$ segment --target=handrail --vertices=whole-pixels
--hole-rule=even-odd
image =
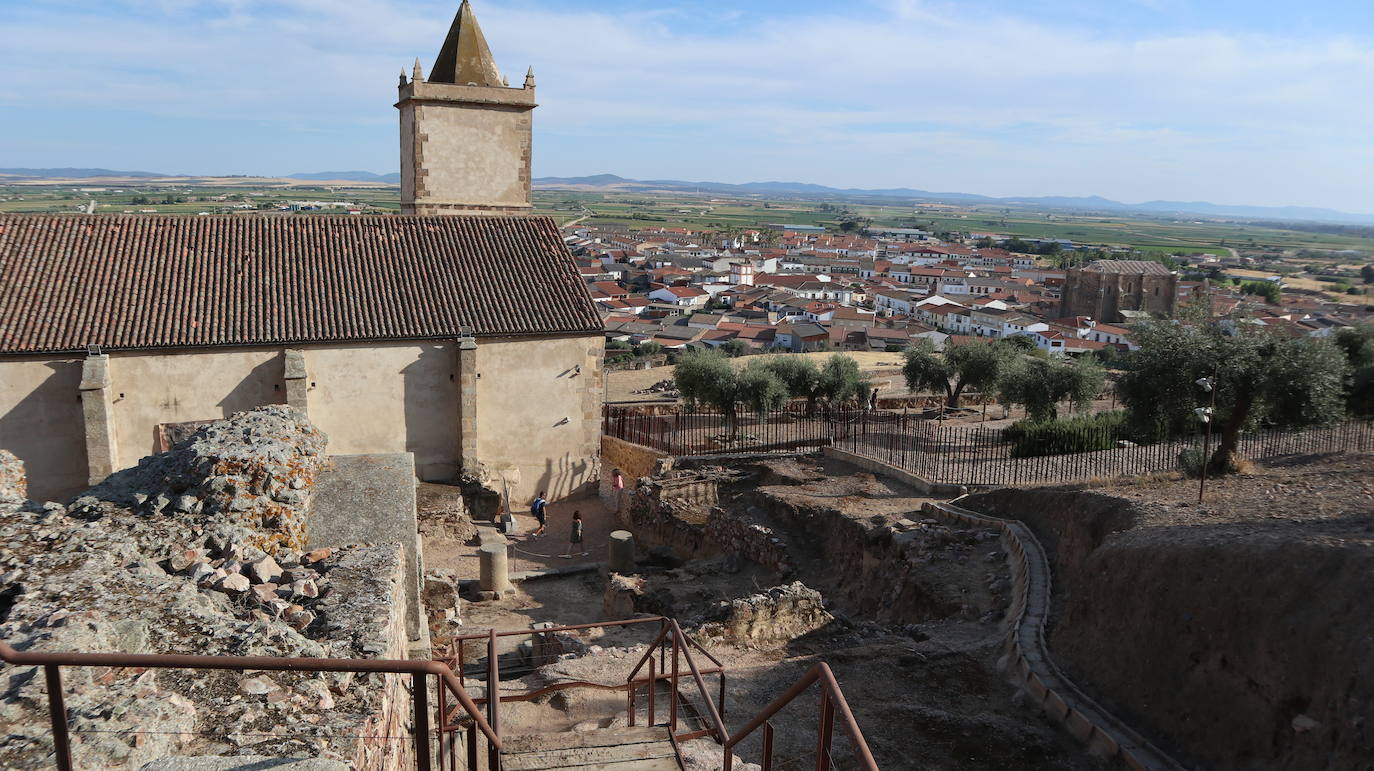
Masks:
[[[838,711],[847,733],[853,743],[860,767],[868,771],[880,771],[868,746],[829,666],[824,662],[819,662],[799,679],[791,688],[768,705],[742,729],[725,741],[725,770],[729,771],[732,760],[732,749],[812,685],[819,682],[826,698],[830,700]]]
[[[501,740],[448,666],[441,662],[376,659],[296,658],[253,656],[210,656],[175,654],[129,654],[20,651],[0,640],[0,660],[17,665],[111,667],[137,667],[155,669],[253,670],[274,671],[375,673],[429,675],[437,676],[458,699],[477,727],[496,748],[501,748]]]
[[[722,744],[729,742],[729,734],[724,725],[722,717],[708,694],[703,678],[690,652],[690,645],[679,645],[693,678],[698,687],[714,728]],[[676,619],[670,619],[671,628],[675,638],[675,642],[686,639]],[[676,679],[673,683],[674,690],[678,687]]]
[[[644,654],[626,679],[627,683],[632,682],[635,677],[644,666],[646,662],[650,660],[658,646],[662,643],[670,628],[665,624],[652,642],[647,646]]]

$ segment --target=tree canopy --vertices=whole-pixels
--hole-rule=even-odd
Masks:
[[[1339,330],[1334,337],[1335,343],[1342,351],[1350,368],[1350,373],[1347,390],[1347,407],[1352,414],[1362,417],[1374,416],[1374,324],[1365,324],[1358,327],[1350,327]]]
[[[1125,373],[1117,385],[1133,431],[1146,437],[1194,432],[1200,424],[1195,410],[1209,405],[1213,395],[1195,383],[1201,378],[1213,378],[1216,405],[1212,421],[1222,438],[1208,465],[1217,473],[1234,469],[1240,430],[1249,427],[1299,428],[1335,421],[1344,415],[1345,378],[1349,367],[1341,351],[1331,342],[1308,338],[1286,339],[1253,324],[1223,321],[1191,326],[1166,322],[1147,322],[1136,327],[1132,337],[1141,348],[1127,356]]]
[[[943,354],[937,354],[929,340],[922,340],[906,350],[903,371],[909,391],[944,392],[949,407],[957,409],[962,393],[970,387],[981,391],[993,388],[997,382],[1003,366],[1008,358],[1008,347],[998,343],[971,342],[962,344],[947,344]]]
[[[1094,358],[1084,357],[1073,361],[1053,360],[1038,357],[1020,356],[1012,359],[1004,366],[997,387],[1002,399],[1007,403],[1023,405],[1032,421],[1047,421],[1057,417],[1057,404],[1068,400],[1080,411],[1086,410],[1102,388],[1105,381],[1105,370]]]

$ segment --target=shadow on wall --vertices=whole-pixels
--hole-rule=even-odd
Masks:
[[[84,435],[84,421],[79,390],[82,366],[81,361],[56,361],[43,364],[52,371],[41,383],[0,417],[0,446],[10,451],[24,463],[28,482],[29,496],[37,500],[64,499],[87,487],[87,462]]]
[[[152,421],[148,446],[139,458],[157,454],[163,451],[164,425],[171,423],[195,424],[228,418],[234,414],[272,404],[283,404],[287,401],[281,385],[281,358],[273,358],[252,368],[216,405],[220,410],[220,415],[193,415],[188,418],[177,416],[178,420],[168,420],[174,416],[163,411],[176,406],[176,385],[168,386],[166,392],[171,397],[168,401],[155,406],[159,409],[151,415]],[[122,443],[131,440],[121,436],[116,439]]]
[[[596,481],[596,470],[593,463],[585,458],[574,458],[569,454],[565,453],[562,458],[557,459],[557,467],[553,458],[545,458],[545,470],[539,477],[536,491],[548,491],[553,499],[573,497],[589,491],[589,486]]]
[[[427,481],[451,480],[458,476],[460,460],[459,386],[455,352],[446,346],[423,346],[416,360],[402,368],[405,433],[404,444],[405,450],[414,454],[417,474],[420,479]]]

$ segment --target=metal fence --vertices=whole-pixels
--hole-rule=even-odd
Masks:
[[[1092,478],[1159,473],[1180,469],[1180,456],[1189,449],[1202,450],[1200,433],[1141,445],[1120,440],[1112,427],[1092,426],[1069,430],[1053,440],[1030,443],[1003,429],[968,425],[881,410],[808,411],[805,404],[794,404],[762,416],[744,408],[732,417],[713,411],[660,410],[606,406],[603,430],[607,435],[677,455],[705,455],[738,452],[786,451],[828,445],[897,466],[931,481],[982,486],[1074,481]],[[1374,450],[1374,421],[1351,421],[1299,431],[1266,430],[1241,434],[1239,452],[1243,457],[1260,460],[1300,454]]]

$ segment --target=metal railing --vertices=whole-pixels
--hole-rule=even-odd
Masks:
[[[474,701],[487,706],[490,723],[499,729],[499,703],[529,701],[554,691],[575,688],[625,691],[627,724],[634,727],[638,720],[640,691],[645,692],[647,725],[666,727],[673,744],[709,736],[722,746],[724,770],[732,769],[735,748],[762,725],[764,732],[761,765],[769,771],[774,763],[772,718],[818,682],[821,690],[816,742],[816,768],[820,771],[832,769],[831,749],[837,718],[854,748],[856,767],[869,771],[877,771],[877,765],[829,666],[820,662],[737,733],[732,736],[725,725],[727,683],[726,668],[721,661],[684,632],[676,620],[664,617],[647,617],[642,619],[468,635],[454,638],[452,657],[461,679],[467,662],[462,643],[486,639],[488,696]],[[551,634],[658,622],[660,630],[620,686],[582,681],[565,681],[524,693],[499,695],[499,661],[495,641],[500,637]],[[476,730],[445,721],[440,731],[449,733],[467,729],[468,769],[477,769],[478,752]],[[701,714],[706,728],[682,731],[687,708]],[[701,705],[687,703],[680,689],[682,679],[689,678]],[[667,683],[667,720],[660,722],[658,684]],[[454,742],[447,742],[447,768],[458,770],[457,758],[453,754]],[[499,753],[488,753],[488,769],[499,770]],[[705,677],[718,674],[719,680],[714,699]],[[694,650],[711,663],[705,667],[698,663]]]
[[[638,692],[647,691],[647,725],[658,726],[658,685],[665,682],[668,687],[668,738],[676,743],[709,736],[724,748],[724,770],[731,769],[735,747],[763,725],[763,769],[773,768],[773,717],[814,684],[821,683],[820,720],[817,730],[817,770],[831,770],[830,749],[837,717],[851,740],[860,769],[878,771],[873,757],[829,667],[821,662],[732,737],[725,725],[726,668],[720,660],[684,633],[677,621],[662,616],[619,621],[466,635],[453,638],[452,662],[392,660],[51,652],[22,652],[0,641],[0,659],[10,664],[41,666],[45,671],[56,764],[59,771],[73,770],[68,721],[61,680],[61,667],[136,667],[149,669],[250,670],[312,673],[339,672],[412,675],[413,734],[416,768],[429,771],[434,765],[430,731],[437,733],[439,768],[459,770],[456,734],[466,731],[466,769],[477,771],[480,737],[485,739],[488,771],[501,770],[501,703],[531,700],[554,691],[576,688],[626,691],[627,724],[636,725]],[[557,683],[525,693],[501,695],[498,638],[571,632],[588,629],[658,623],[658,633],[622,685],[574,681]],[[475,699],[467,693],[463,643],[479,640],[486,641],[486,695]],[[432,675],[438,680],[437,719],[433,730],[430,722],[429,679]],[[680,692],[682,678],[689,678],[701,703],[693,706]],[[689,709],[708,725],[699,730],[681,731]],[[720,677],[714,700],[704,678],[714,674]],[[707,666],[699,665],[694,650],[711,663]],[[448,697],[456,697],[458,704],[450,708]]]
[[[474,731],[480,731],[498,754],[501,746],[498,726],[485,718],[452,670],[444,663],[433,661],[311,658],[286,658],[255,656],[200,656],[194,655],[49,652],[21,652],[0,640],[0,659],[11,664],[44,667],[57,768],[61,771],[73,770],[67,712],[65,707],[61,676],[61,667],[136,667],[148,669],[251,670],[321,673],[332,672],[407,674],[412,675],[413,732],[417,769],[428,771],[432,768],[428,692],[430,675],[436,677],[440,685],[440,694],[451,693],[473,721]]]
[[[758,414],[742,407],[731,417],[716,411],[605,406],[602,431],[609,436],[678,456],[794,451],[810,447],[830,446],[903,468],[931,482],[976,486],[1069,482],[1094,478],[1151,474],[1179,470],[1184,451],[1202,452],[1200,433],[1132,440],[1132,435],[1115,425],[1064,425],[1057,430],[1034,433],[933,419],[922,413],[842,408],[808,410],[803,402],[794,402],[780,410]],[[1354,420],[1299,430],[1270,429],[1241,433],[1237,449],[1241,456],[1259,461],[1293,455],[1374,450],[1374,421]]]

